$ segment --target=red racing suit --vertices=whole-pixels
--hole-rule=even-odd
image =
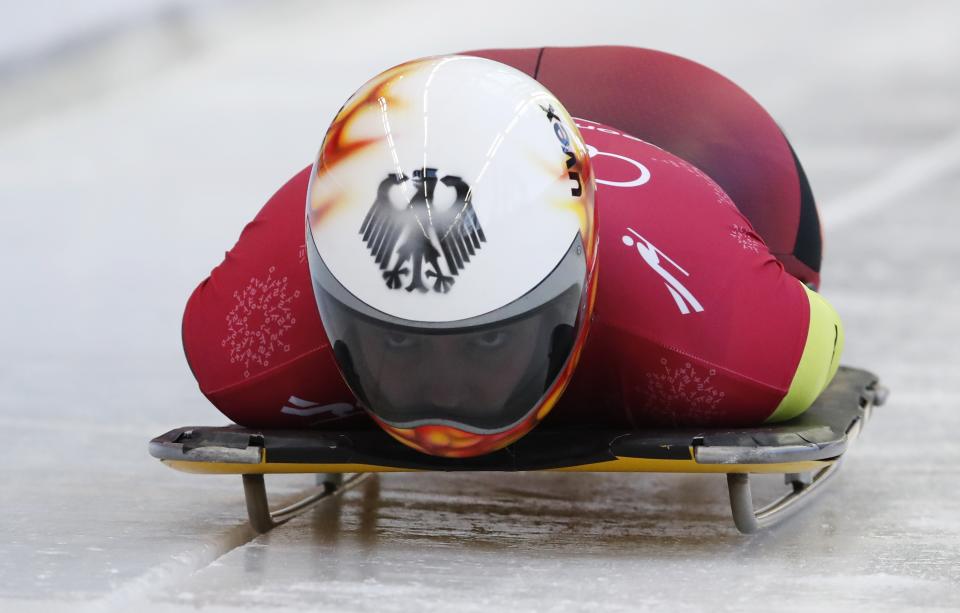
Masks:
[[[833,376],[843,343],[838,322],[810,314],[823,311],[825,303],[787,272],[724,190],[696,167],[678,157],[609,126],[578,119],[597,177],[596,205],[599,237],[597,295],[591,326],[579,365],[566,391],[545,422],[556,426],[635,427],[654,425],[747,425],[787,417],[805,409]],[[238,242],[188,300],[183,323],[184,350],[202,391],[230,420],[251,427],[374,427],[341,378],[316,309],[304,246],[305,201],[310,171],[307,167],[281,188],[244,230]],[[813,338],[827,338],[827,353],[809,350]],[[815,359],[802,381],[797,377],[802,362]],[[785,413],[781,409],[789,394],[793,406]]]

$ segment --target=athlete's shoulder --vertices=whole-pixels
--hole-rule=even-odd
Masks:
[[[700,403],[729,417],[721,405],[752,407],[753,413],[736,413],[746,421],[763,420],[783,397],[802,351],[808,320],[808,304],[800,283],[789,276],[722,188],[692,163],[610,126],[578,121],[594,166],[597,194],[600,275],[593,332],[596,354],[614,357],[626,380],[643,376],[649,385],[636,392],[635,403],[666,406],[680,401],[658,394],[657,389],[687,380],[717,393],[709,397],[684,397],[684,402]]]

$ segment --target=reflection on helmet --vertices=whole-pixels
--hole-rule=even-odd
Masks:
[[[529,431],[550,409],[569,378],[584,340],[594,272],[593,179],[588,156],[575,124],[557,100],[527,75],[487,59],[447,56],[403,64],[374,78],[349,100],[332,124],[316,162],[308,199],[307,249],[318,307],[344,378],[378,423],[400,441],[427,453],[456,457],[479,455],[507,445]]]

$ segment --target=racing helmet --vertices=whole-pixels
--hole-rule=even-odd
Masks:
[[[549,412],[568,383],[586,336],[594,292],[596,242],[593,175],[587,150],[576,125],[561,103],[536,80],[504,64],[481,58],[451,55],[415,60],[384,71],[362,86],[341,108],[328,130],[314,164],[307,198],[306,249],[317,306],[341,374],[369,415],[394,438],[424,453],[448,457],[471,457],[500,449],[526,434]]]

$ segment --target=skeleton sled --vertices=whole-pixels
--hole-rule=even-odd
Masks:
[[[508,447],[483,456],[459,459],[430,456],[406,447],[379,429],[341,431],[281,430],[257,430],[237,426],[177,428],[150,441],[150,454],[175,470],[199,474],[241,474],[250,524],[261,534],[352,486],[368,473],[407,471],[546,471],[706,473],[726,474],[733,521],[739,531],[747,535],[785,519],[814,497],[838,470],[843,456],[859,434],[876,406],[882,405],[888,393],[871,372],[842,366],[833,381],[810,409],[792,420],[772,425],[738,429],[606,430],[553,430],[540,427]],[[316,473],[318,485],[296,502],[279,509],[270,509],[265,486],[265,474]],[[787,491],[778,499],[757,509],[751,491],[750,474],[783,473]]]

